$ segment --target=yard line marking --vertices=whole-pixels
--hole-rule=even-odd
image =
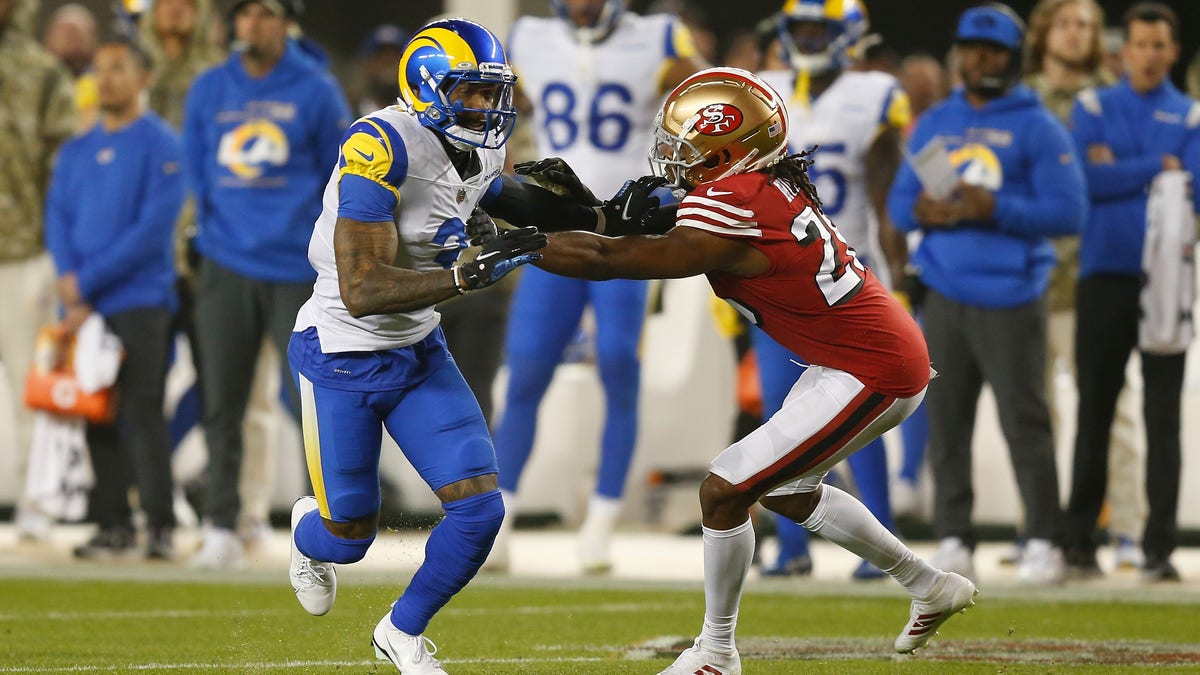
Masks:
[[[366,666],[375,665],[375,660],[338,661],[332,660],[322,661],[318,660],[310,661],[295,660],[271,663],[261,662],[233,663],[224,664],[218,663],[167,663],[129,664],[105,666],[90,665],[63,667],[0,667],[0,673],[73,673],[96,672],[120,672],[162,670],[211,670],[224,669],[243,670],[267,668],[300,668]]]
[[[257,609],[233,610],[165,610],[120,610],[89,612],[68,612],[52,611],[41,613],[0,614],[0,621],[57,620],[67,621],[86,620],[125,619],[193,618],[200,617],[244,616],[281,615],[293,612],[283,610]]]
[[[203,617],[285,615],[298,613],[291,610],[250,609],[236,610],[207,610],[203,609],[185,610],[162,609],[158,610],[118,610],[87,612],[73,612],[51,611],[40,613],[0,614],[0,622],[38,620],[63,621],[120,619],[127,620],[173,618],[199,618]],[[548,606],[535,605],[506,608],[482,608],[478,609],[450,608],[442,610],[441,614],[466,615],[516,614],[533,615],[589,612],[610,613],[663,610],[675,609],[675,606],[665,603],[607,603],[594,605]]]
[[[608,603],[573,605],[541,605],[521,606],[502,608],[450,608],[444,609],[438,614],[475,615],[502,614],[506,615],[517,614],[524,614],[528,615],[591,612],[607,612],[611,613],[662,610],[676,610],[679,605],[666,603],[647,603],[629,602],[627,603]]]
[[[354,660],[350,661],[320,660],[307,661],[293,660],[278,662],[209,663],[165,663],[131,664],[104,666],[34,667],[0,667],[0,673],[80,673],[103,672],[126,672],[164,670],[225,670],[244,671],[268,669],[315,668],[372,666],[379,664],[378,660]],[[540,664],[597,662],[605,659],[594,657],[564,658],[493,658],[439,659],[444,663],[450,665],[483,664]]]

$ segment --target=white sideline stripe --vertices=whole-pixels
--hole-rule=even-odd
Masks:
[[[161,670],[234,670],[248,672],[253,670],[270,669],[312,668],[373,666],[381,662],[376,660],[328,661],[308,661],[294,660],[277,662],[210,663],[157,663],[102,666],[34,667],[0,667],[0,673],[73,673],[96,672],[127,672]],[[461,664],[518,664],[579,663],[598,662],[606,659],[598,657],[578,657],[574,658],[558,657],[556,658],[512,658],[438,659],[443,663],[450,665]]]
[[[676,610],[678,605],[666,603],[609,603],[592,605],[558,606],[523,606],[507,608],[474,609],[458,608],[450,608],[442,610],[438,614],[475,615],[500,614],[506,615],[517,614],[529,615],[569,613],[600,612],[626,612],[656,610]]]
[[[0,622],[38,620],[69,621],[176,618],[279,615],[294,614],[292,610],[130,610],[124,611],[81,612],[63,612],[53,611],[41,613],[0,614]],[[664,603],[606,603],[593,605],[549,606],[520,606],[507,608],[475,609],[450,608],[442,610],[441,614],[464,615],[518,614],[525,615],[538,615],[591,612],[610,613],[675,609],[675,605]]]
[[[181,618],[235,616],[283,615],[290,612],[282,610],[268,610],[142,610],[87,612],[60,612],[54,611],[42,613],[0,614],[0,621],[53,620],[72,621],[83,620]]]

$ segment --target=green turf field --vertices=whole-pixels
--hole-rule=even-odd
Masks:
[[[165,575],[133,570],[105,579],[0,578],[0,673],[389,673],[393,667],[373,661],[369,632],[394,598],[396,587],[344,578],[334,611],[322,618],[310,617],[299,608],[284,578],[261,576],[235,584],[182,574]],[[1029,599],[1029,593],[1012,587],[981,595],[977,607],[947,623],[929,648],[907,658],[891,654],[891,642],[907,617],[907,603],[897,588],[758,583],[748,592],[738,632],[746,675],[794,673],[1118,673],[1155,665],[1155,672],[1200,672],[1200,610],[1195,595],[1172,598],[1171,591],[1107,593],[1050,592],[1048,600]],[[515,580],[480,578],[434,620],[427,634],[439,645],[442,662],[453,674],[658,673],[691,638],[703,614],[700,585]]]

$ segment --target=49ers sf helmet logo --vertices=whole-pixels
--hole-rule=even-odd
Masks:
[[[700,111],[700,121],[696,124],[695,129],[698,133],[709,136],[718,136],[728,134],[741,126],[743,119],[743,113],[736,107],[726,103],[714,103],[707,106]]]

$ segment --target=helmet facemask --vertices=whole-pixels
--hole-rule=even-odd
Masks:
[[[474,147],[499,148],[506,142],[515,124],[516,112],[513,100],[513,91],[516,77],[506,64],[483,63],[478,70],[451,70],[439,81],[423,66],[419,69],[422,80],[436,98],[423,113],[429,126],[441,132],[453,146],[460,150],[469,150]],[[487,107],[467,107],[480,101]]]

